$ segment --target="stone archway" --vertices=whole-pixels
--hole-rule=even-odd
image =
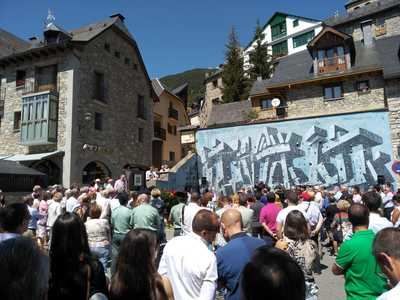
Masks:
[[[93,182],[96,178],[99,178],[103,180],[107,177],[111,177],[112,175],[110,169],[103,163],[99,161],[93,161],[91,162],[90,162],[83,168],[82,173],[82,183],[85,184],[89,184]]]
[[[61,179],[61,170],[59,166],[55,163],[53,161],[47,160],[41,160],[36,162],[29,166],[47,175],[48,177],[48,185],[60,184],[62,182]]]

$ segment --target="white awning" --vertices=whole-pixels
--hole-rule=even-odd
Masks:
[[[42,160],[42,159],[64,154],[64,151],[58,150],[57,151],[51,152],[42,153],[32,154],[22,155],[24,154],[18,154],[5,158],[5,160],[21,162],[22,161],[35,161]]]

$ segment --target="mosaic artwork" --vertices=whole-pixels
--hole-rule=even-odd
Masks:
[[[322,185],[328,187],[341,184],[352,186],[356,185],[366,188],[371,185],[376,184],[378,175],[383,175],[386,182],[394,182],[394,175],[390,168],[392,157],[391,143],[388,116],[386,112],[373,112],[356,114],[262,124],[202,130],[197,132],[196,141],[197,149],[200,157],[199,172],[201,177],[206,177],[208,184],[217,190],[229,193],[235,192],[243,186],[251,186],[260,181],[264,182],[270,186],[283,185],[289,187],[302,184],[313,185]]]

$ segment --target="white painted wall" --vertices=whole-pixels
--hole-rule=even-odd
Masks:
[[[298,32],[298,35],[305,33],[309,29],[315,27],[315,36],[322,30],[322,26],[321,22],[314,21],[306,19],[299,18],[299,25],[293,28],[293,22],[296,18],[291,16],[286,17],[287,36],[275,41],[281,41],[288,40],[288,55],[290,55],[307,49],[307,44],[299,47],[293,48],[293,37],[289,37],[292,35],[296,35]],[[271,43],[272,41],[271,26],[267,25],[263,32],[265,37],[262,44],[268,44],[271,55],[272,53],[272,47]],[[254,41],[249,47],[245,49],[243,57],[244,61],[244,69],[247,70],[249,69],[249,53],[254,50],[254,46],[257,44]]]

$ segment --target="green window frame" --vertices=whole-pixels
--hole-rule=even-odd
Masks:
[[[277,57],[284,56],[288,54],[288,47],[287,40],[286,40],[282,42],[274,45],[272,45],[272,53],[273,57]]]
[[[313,30],[308,32],[307,32],[303,34],[299,35],[295,37],[293,37],[293,48],[296,48],[307,44],[313,39],[315,35],[315,31]]]
[[[285,21],[272,26],[271,25],[271,29],[272,39],[273,41],[282,37],[286,36],[287,32],[286,23],[286,19]]]
[[[22,97],[21,131],[20,139],[22,144],[32,145],[37,144],[46,144],[55,143],[57,139],[58,101],[57,96],[48,92],[46,93],[42,93]]]

